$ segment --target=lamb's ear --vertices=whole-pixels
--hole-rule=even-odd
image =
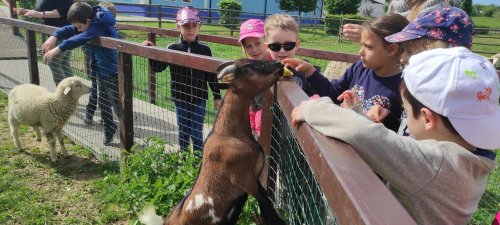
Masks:
[[[71,90],[71,87],[67,87],[65,88],[63,93],[65,94],[63,95],[67,95]]]

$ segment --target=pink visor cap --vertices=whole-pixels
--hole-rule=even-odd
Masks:
[[[182,8],[177,12],[176,23],[181,26],[188,23],[196,23],[200,24],[201,22],[198,10],[193,7],[189,6],[187,6]]]
[[[453,126],[463,139],[475,147],[489,150],[500,148],[500,108],[499,104],[500,90],[499,78],[496,71],[491,62],[482,56],[475,54],[463,47],[441,48],[424,51],[411,57],[408,65],[403,72],[403,78],[410,93],[424,105],[439,114],[448,117]]]
[[[261,38],[265,36],[264,26],[264,22],[262,20],[256,19],[250,19],[241,24],[240,29],[240,34],[239,38],[238,43],[241,43],[242,40],[248,37],[252,37]]]

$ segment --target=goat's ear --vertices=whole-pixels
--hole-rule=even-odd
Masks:
[[[67,95],[71,90],[71,87],[67,87],[65,88],[63,93],[65,94],[63,95]]]

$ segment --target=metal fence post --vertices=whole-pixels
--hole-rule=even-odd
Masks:
[[[149,102],[152,104],[156,104],[156,75],[153,70],[151,66],[151,64],[149,64],[148,67],[148,90]],[[151,32],[147,34],[147,39],[156,45],[156,34]]]
[[[40,84],[37,55],[36,42],[36,34],[35,32],[31,30],[27,30],[27,40],[28,58],[28,62],[30,77],[30,83],[38,85]]]
[[[161,15],[162,17],[161,6],[159,5],[158,4],[157,8],[158,24],[159,28],[162,28],[162,20]]]
[[[119,68],[118,81],[119,90],[120,114],[119,120],[120,124],[120,134],[121,148],[126,150],[129,153],[134,143],[133,116],[133,95],[132,72],[132,57],[129,53],[119,52],[119,60],[118,64]]]

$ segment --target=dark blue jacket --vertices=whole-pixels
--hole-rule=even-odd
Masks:
[[[119,38],[119,35],[114,26],[116,22],[114,17],[112,15],[106,8],[98,6],[93,7],[95,14],[90,23],[86,31],[80,33],[77,28],[72,25],[65,26],[58,29],[51,35],[54,36],[59,40],[66,39],[58,47],[63,51],[70,50],[86,44],[86,43],[94,38],[99,36]],[[95,58],[96,69],[99,76],[117,77],[118,72],[117,63],[117,51],[115,50],[93,45],[87,45],[85,48],[85,52],[93,61]]]

